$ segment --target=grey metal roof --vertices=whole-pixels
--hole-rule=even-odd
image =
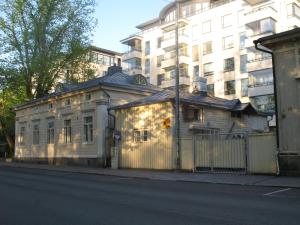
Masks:
[[[184,93],[180,93],[180,100],[181,104],[187,104],[203,106],[218,108],[226,110],[235,111],[243,111],[247,106],[241,103],[239,99],[230,100],[214,97],[208,95],[203,93],[195,94],[182,92]],[[111,107],[112,110],[128,108],[145,105],[155,104],[156,103],[174,101],[175,99],[175,92],[170,90],[165,90],[148,97],[119,106]]]
[[[64,94],[82,90],[88,89],[99,86],[104,87],[112,87],[125,89],[129,90],[133,90],[137,91],[144,92],[156,93],[162,90],[161,88],[154,86],[150,84],[146,85],[139,85],[134,83],[133,80],[133,76],[131,76],[122,72],[116,72],[118,73],[111,74],[84,82],[76,84],[61,84],[61,89],[55,92],[40,98],[32,100],[20,105],[16,106],[15,109],[18,109],[25,106],[43,101],[56,97],[60,96]]]

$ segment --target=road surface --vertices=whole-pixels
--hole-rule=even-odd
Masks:
[[[300,225],[300,189],[230,185],[192,183],[188,182],[158,181],[108,176],[82,174],[33,169],[17,168],[0,166],[0,225],[107,225],[245,225]]]

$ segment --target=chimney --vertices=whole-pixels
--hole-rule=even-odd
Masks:
[[[107,76],[109,76],[119,72],[122,72],[122,67],[121,66],[117,66],[115,63],[114,65],[109,67],[108,69]]]
[[[193,85],[193,89],[192,93],[195,94],[200,94],[206,96],[207,96],[207,79],[203,77],[196,77],[195,79],[194,77]]]

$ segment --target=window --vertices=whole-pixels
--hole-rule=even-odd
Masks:
[[[84,117],[84,141],[85,143],[89,143],[93,142],[93,117],[91,116],[86,116],[88,117]]]
[[[162,39],[164,38],[160,37],[158,38],[157,39],[157,48],[161,48]]]
[[[251,72],[249,79],[249,87],[257,87],[264,86],[273,85],[273,76],[272,69],[265,69],[263,70],[259,70]]]
[[[209,20],[205,22],[203,22],[202,27],[202,32],[203,34],[208,33],[212,32],[211,31],[211,21]]]
[[[245,48],[245,44],[247,39],[246,32],[242,32],[244,33],[240,33],[240,49],[244,49]]]
[[[241,96],[243,97],[247,97],[248,95],[248,78],[244,79],[242,79],[241,82]]]
[[[26,132],[26,128],[27,127],[23,126],[21,128],[20,126],[20,131],[19,144],[21,145],[25,145]]]
[[[235,88],[235,80],[230,80],[232,81],[226,81],[225,84],[225,95],[232,95],[236,93]]]
[[[214,84],[211,84],[207,85],[207,91],[210,96],[214,96]]]
[[[224,62],[224,72],[234,71],[235,70],[235,66],[234,59],[233,57],[231,58],[225,59]]]
[[[193,62],[195,62],[199,60],[199,58],[198,45],[194,45],[192,48],[192,57],[193,55],[192,59],[193,57]],[[185,52],[187,55],[187,51],[185,48]]]
[[[145,74],[149,74],[150,72],[150,59],[146,59],[145,62]]]
[[[157,77],[157,84],[158,86],[162,84],[162,80],[163,82],[165,78],[163,77],[166,75],[162,74],[158,74]]]
[[[272,19],[268,18],[266,19],[264,19],[260,21],[260,29],[261,33],[274,32],[275,30],[275,23]]]
[[[54,144],[54,121],[52,120],[50,121],[48,121],[47,136],[47,143],[50,144]]]
[[[53,109],[53,103],[49,103],[48,105],[48,109]]]
[[[38,124],[34,124],[33,127],[33,145],[38,145],[39,143],[39,138],[40,134],[39,130],[39,126]]]
[[[134,129],[133,132],[133,141],[136,143],[143,142],[147,142],[149,140],[150,136],[149,137],[149,132],[148,130],[144,130]]]
[[[204,76],[206,76],[213,75],[214,71],[213,73],[213,63],[207,63],[203,65],[203,72]]]
[[[91,94],[90,93],[85,95],[85,99],[86,101],[90,101],[91,99]]]
[[[241,55],[240,58],[240,72],[242,73],[246,73],[247,71],[247,55]]]
[[[300,17],[300,7],[297,5],[292,3],[292,4],[287,5],[287,13],[289,17],[294,16],[298,17],[299,19]]]
[[[231,26],[233,21],[232,16],[232,14],[229,14],[222,17],[222,27],[225,28]]]
[[[150,55],[150,41],[146,41],[145,44],[145,55]]]
[[[161,67],[161,64],[163,60],[163,55],[159,56],[157,56],[157,67]]]
[[[212,53],[212,41],[208,41],[208,42],[203,43],[203,55],[209,54]]]
[[[223,49],[228,49],[233,48],[233,36],[226,36],[228,37],[224,37],[223,40]]]
[[[202,108],[200,109],[191,108],[187,106],[183,111],[184,115],[184,120],[187,122],[199,122],[203,123],[204,121],[204,112]]]
[[[274,112],[275,110],[275,102],[274,95],[266,95],[262,96],[256,96],[250,99],[252,104],[260,111],[265,112]]]
[[[69,118],[68,120],[64,120],[64,142],[67,143],[71,143],[72,139],[72,132],[71,121]]]
[[[66,99],[68,100],[65,100],[65,106],[69,106],[71,104],[71,100],[70,99]]]
[[[197,65],[198,66],[194,66],[193,69],[193,76],[195,77],[199,77],[199,66]]]

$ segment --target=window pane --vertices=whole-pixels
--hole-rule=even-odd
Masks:
[[[248,79],[242,79],[241,82],[241,93],[242,97],[247,97],[248,95]]]
[[[232,58],[225,59],[224,62],[224,71],[226,72],[230,71],[234,71],[235,67],[234,60],[233,56]]]
[[[203,33],[207,33],[211,32],[211,21],[209,20],[210,21],[203,22],[202,27],[202,31]]]
[[[240,58],[240,72],[243,73],[247,72],[247,55],[241,55]]]

